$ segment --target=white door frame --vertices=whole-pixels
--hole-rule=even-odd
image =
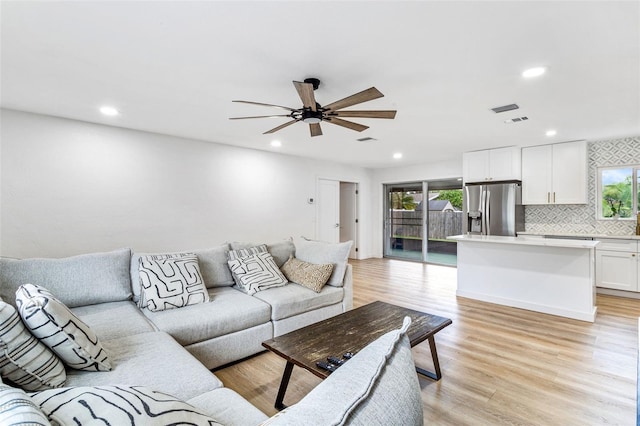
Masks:
[[[316,209],[316,238],[319,239],[321,235],[321,217],[323,205],[323,201],[320,195],[320,186],[323,181],[330,181],[335,182],[338,186],[338,191],[336,194],[337,199],[335,201],[339,207],[336,224],[340,225],[340,209],[342,208],[340,205],[340,183],[349,183],[355,185],[356,190],[358,190],[360,186],[359,182],[351,180],[343,180],[334,178],[322,177],[318,177],[316,181],[316,192],[317,196]],[[355,200],[355,220],[356,220],[352,251],[349,257],[359,258],[359,251],[357,250],[359,246],[360,231],[359,227],[360,205],[356,194],[354,194]],[[339,239],[339,231],[338,233],[338,241]]]

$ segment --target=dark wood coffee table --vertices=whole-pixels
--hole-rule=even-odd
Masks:
[[[436,349],[435,334],[453,322],[449,319],[405,308],[379,301],[372,303],[269,340],[262,343],[264,347],[282,357],[287,361],[274,407],[280,410],[284,408],[283,401],[294,365],[301,367],[323,379],[329,376],[329,372],[316,366],[316,361],[326,361],[326,357],[334,355],[340,358],[346,352],[356,353],[385,333],[401,327],[405,316],[409,316],[412,321],[407,334],[412,347],[428,339],[433,361],[435,373],[416,367],[417,372],[434,380],[438,380],[442,377]]]

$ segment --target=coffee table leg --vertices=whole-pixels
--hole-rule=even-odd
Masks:
[[[275,404],[275,408],[279,410],[285,409],[286,407],[283,403],[283,401],[288,385],[292,372],[294,365],[293,363],[288,361],[286,365],[278,392]]]
[[[439,364],[436,348],[435,340],[434,336],[428,337],[428,339],[432,356],[433,363],[434,365],[435,373],[428,371],[418,367],[416,367],[416,371],[420,374],[430,378],[437,381],[441,379],[442,376]]]

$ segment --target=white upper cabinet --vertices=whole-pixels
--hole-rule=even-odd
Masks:
[[[522,204],[587,204],[587,141],[576,141],[543,146],[527,147],[522,149]]]
[[[476,151],[463,153],[463,179],[465,183],[472,182],[479,182],[517,180],[521,180],[521,156],[520,149],[516,147],[509,147],[496,149]]]

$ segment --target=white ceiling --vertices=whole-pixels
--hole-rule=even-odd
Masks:
[[[274,150],[268,143],[277,138],[283,145],[278,152],[375,168],[430,162],[459,157],[463,151],[511,145],[531,145],[580,139],[595,140],[640,135],[640,1],[585,1],[470,1],[370,1],[148,2],[142,1],[42,2],[1,1],[1,103],[2,107],[264,150]],[[237,99],[298,107],[302,104],[291,82],[314,76],[323,82],[315,94],[320,105],[329,103],[375,85],[386,96],[350,109],[398,109],[396,120],[352,119],[371,127],[362,133],[323,123],[324,136],[310,138],[308,126],[299,122],[271,136],[261,133],[282,123],[286,119],[227,120],[234,116],[280,114],[282,110],[230,102]],[[531,66],[546,66],[546,75],[526,81],[520,73]],[[114,118],[102,117],[96,108],[104,104],[116,106],[122,114]],[[489,108],[514,103],[521,105],[518,111],[496,114]],[[504,119],[528,115],[527,122],[505,124]],[[366,135],[378,141],[364,143],[355,140]],[[554,138],[545,137],[545,131],[554,128],[558,133]],[[405,154],[402,160],[392,159],[394,151]]]

